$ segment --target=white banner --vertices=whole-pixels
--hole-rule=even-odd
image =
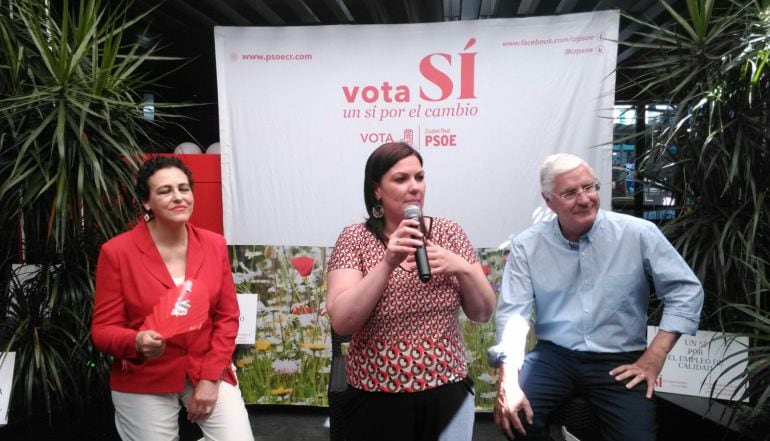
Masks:
[[[250,294],[237,294],[240,313],[239,318],[239,327],[236,339],[236,344],[254,344],[256,340],[257,317],[258,301],[259,297],[258,294],[248,293]]]
[[[15,361],[15,352],[0,352],[0,427],[8,424],[8,414]]]
[[[559,16],[393,25],[288,27],[215,27],[222,161],[224,228],[229,245],[333,245],[343,225],[362,221],[366,214],[363,199],[363,169],[370,152],[384,142],[405,140],[423,154],[427,186],[424,213],[452,218],[463,226],[475,247],[491,249],[540,218],[545,206],[539,194],[539,167],[545,156],[558,152],[573,152],[589,160],[603,183],[610,184],[612,121],[619,16],[617,10]],[[609,184],[602,191],[602,203],[609,209]]]
[[[747,364],[746,355],[741,356],[733,355],[748,348],[749,342],[747,337],[736,337],[729,334],[725,335],[715,332],[698,330],[695,336],[682,335],[668,355],[655,387],[656,391],[673,393],[692,396],[711,397],[713,387],[714,399],[736,400],[744,395],[746,387],[737,388],[740,381],[735,379],[744,375]],[[657,327],[648,326],[647,335],[648,345],[659,331]]]

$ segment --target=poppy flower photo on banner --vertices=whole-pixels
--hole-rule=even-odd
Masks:
[[[290,259],[290,262],[302,277],[308,277],[312,271],[315,263],[315,259],[307,256],[301,256]]]

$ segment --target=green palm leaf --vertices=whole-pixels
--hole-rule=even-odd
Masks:
[[[637,177],[671,191],[679,207],[675,218],[663,225],[664,231],[703,282],[706,298],[701,328],[725,330],[750,337],[751,346],[723,361],[723,367],[734,366],[745,358],[749,362],[746,374],[733,379],[733,385],[748,386],[745,398],[750,398],[755,413],[764,407],[770,394],[770,361],[768,316],[770,285],[767,269],[770,258],[770,211],[766,202],[770,187],[770,84],[766,67],[770,44],[770,26],[766,1],[735,1],[687,0],[687,15],[678,13],[664,1],[667,19],[657,23],[636,17],[630,18],[641,26],[639,43],[630,42],[626,45],[638,48],[641,55],[631,66],[620,66],[621,89],[636,91],[636,99],[651,103],[667,103],[673,110],[647,133],[637,135],[653,139],[649,149],[643,153]],[[667,180],[659,176],[662,162],[671,175]]]
[[[15,245],[20,240],[19,227],[23,227],[26,260],[39,265],[29,280],[20,286],[9,266],[23,259],[12,245],[1,249],[0,289],[10,297],[0,300],[0,317],[10,317],[0,323],[0,351],[11,350],[18,352],[12,410],[17,418],[42,406],[47,414],[86,403],[93,387],[103,396],[108,360],[92,348],[89,337],[94,270],[100,242],[124,230],[135,217],[133,179],[144,146],[154,143],[156,129],[165,122],[164,115],[173,115],[174,105],[156,102],[160,122],[150,123],[143,119],[141,91],[153,90],[160,75],[153,75],[149,64],[177,59],[159,54],[159,46],[142,47],[133,30],[152,10],[135,17],[127,17],[128,4],[122,1],[108,2],[97,0],[42,2],[35,0],[1,0],[0,5],[0,228],[13,234],[2,242]]]

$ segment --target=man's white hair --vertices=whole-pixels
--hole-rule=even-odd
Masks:
[[[554,180],[559,175],[573,170],[583,165],[587,167],[594,179],[596,174],[587,162],[580,157],[573,154],[565,153],[559,153],[548,156],[543,163],[540,173],[541,192],[549,193],[553,190]]]

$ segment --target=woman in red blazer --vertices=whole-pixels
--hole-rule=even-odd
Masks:
[[[154,157],[145,162],[138,174],[136,189],[144,210],[144,222],[102,245],[97,267],[92,337],[96,348],[114,357],[110,380],[117,430],[123,440],[178,440],[178,415],[182,405],[186,406],[188,419],[199,424],[206,439],[243,441],[253,439],[247,413],[237,383],[231,360],[238,328],[239,310],[225,242],[221,235],[194,227],[188,222],[194,206],[192,174],[183,162],[174,157]],[[199,329],[167,338],[144,326],[145,319],[168,291],[182,285],[187,280],[193,281],[193,290],[205,290],[209,303],[208,318]]]

